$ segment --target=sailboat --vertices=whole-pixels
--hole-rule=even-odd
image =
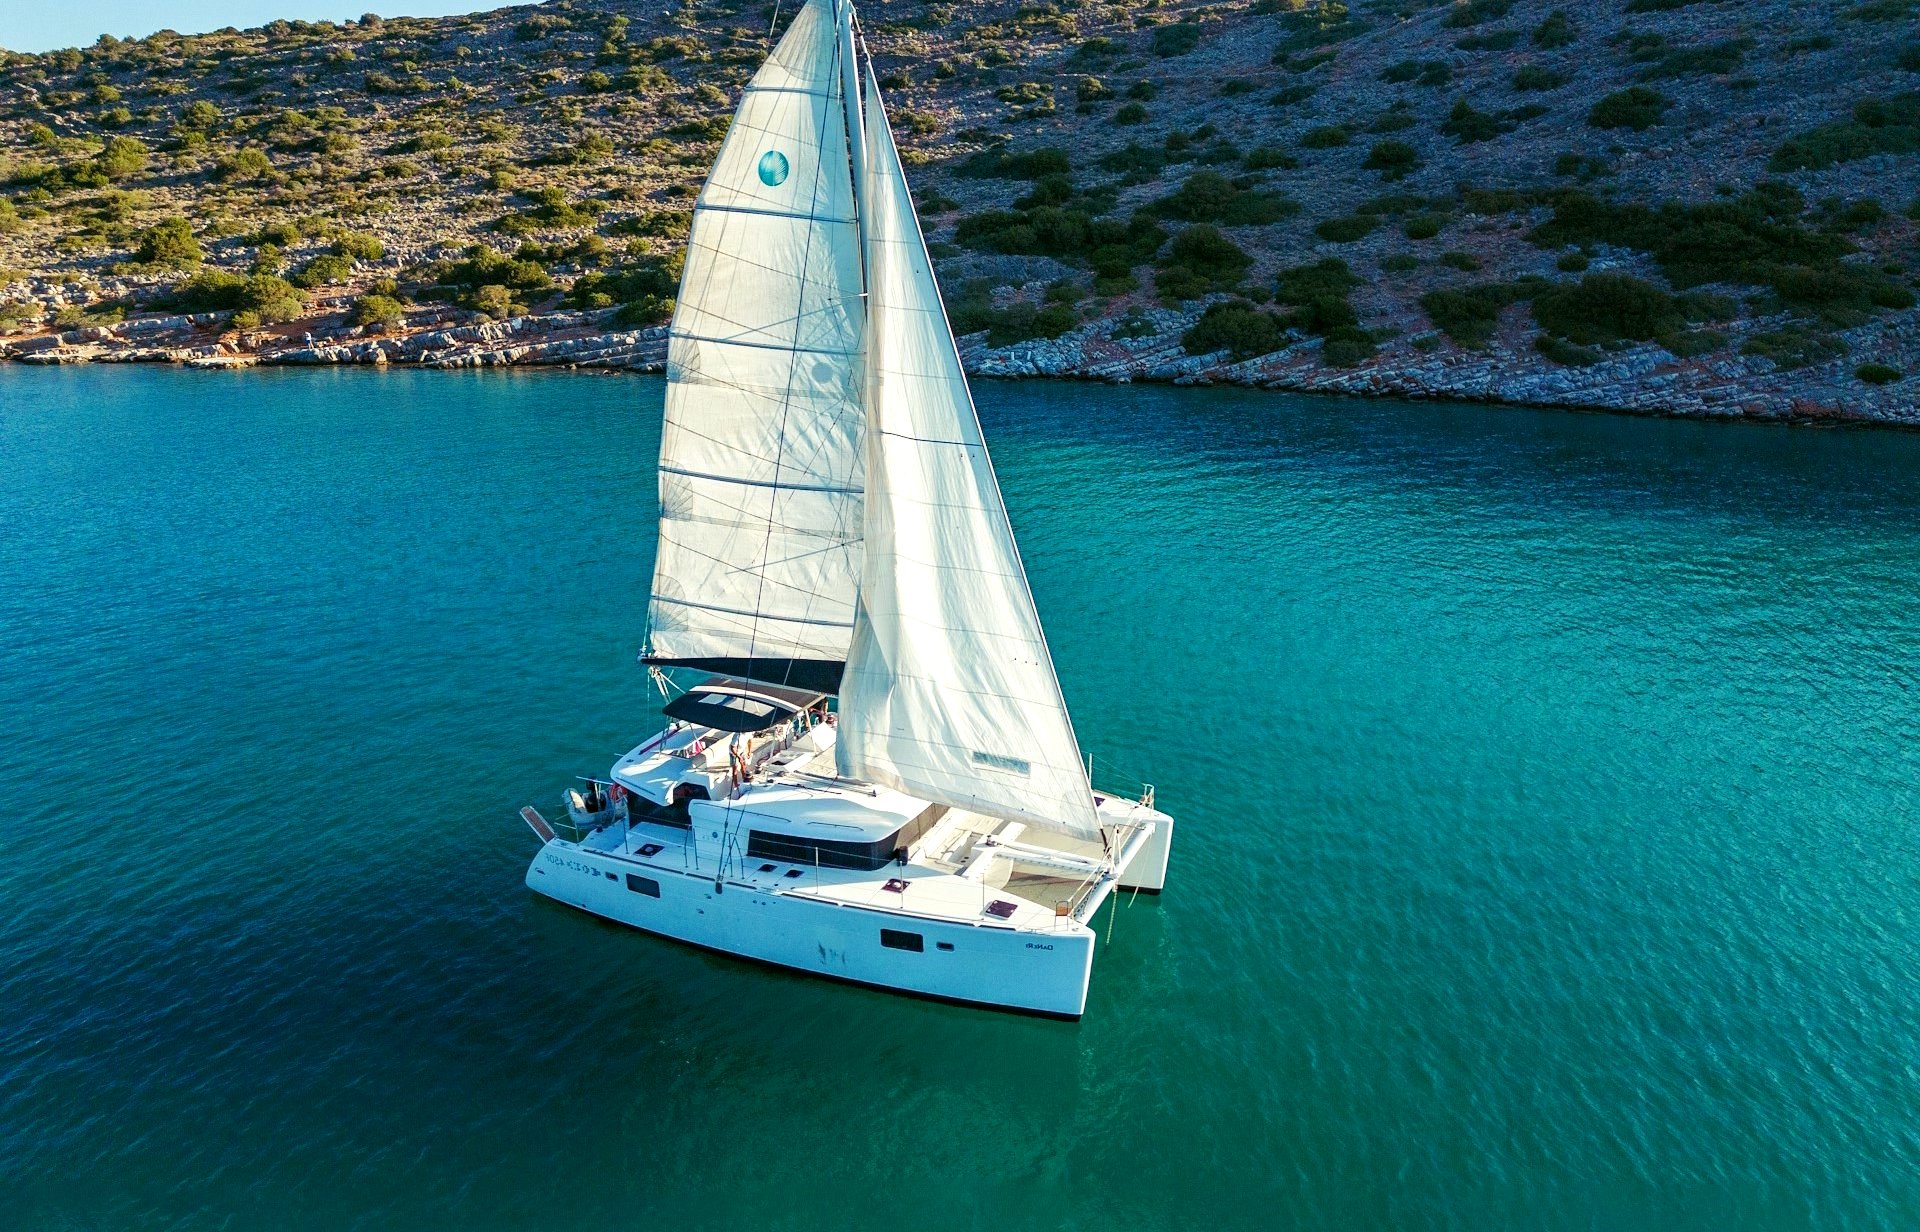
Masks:
[[[657,552],[643,662],[668,695],[665,727],[620,757],[608,775],[567,793],[565,821],[521,810],[543,843],[525,878],[533,891],[609,919],[726,954],[904,993],[1068,1018],[1084,1013],[1102,904],[1163,887],[1174,825],[1152,796],[1095,791],[1062,697],[874,77],[849,0],[808,0],[748,86],[695,207],[669,345]]]

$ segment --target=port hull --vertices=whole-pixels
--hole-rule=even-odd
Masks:
[[[1070,919],[1045,932],[933,918],[841,903],[800,892],[780,891],[642,862],[627,856],[585,850],[560,838],[543,845],[529,868],[525,883],[535,892],[609,920],[715,952],[835,980],[956,1003],[1068,1019],[1083,1014],[1093,958],[1094,932]]]

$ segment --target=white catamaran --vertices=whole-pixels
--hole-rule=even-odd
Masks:
[[[531,889],[602,917],[727,953],[891,990],[1066,1017],[1083,1013],[1095,946],[1094,914],[1117,889],[1161,890],[1174,827],[1147,790],[1138,800],[1094,791],[1059,689],[872,71],[858,43],[850,0],[809,0],[749,85],[695,208],[679,301],[672,322],[647,664],[713,673],[665,705],[670,725],[619,759],[609,777],[568,793],[567,823],[550,824],[530,807],[521,814],[545,842],[526,875]]]

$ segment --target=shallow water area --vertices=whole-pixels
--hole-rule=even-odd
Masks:
[[[582,374],[0,368],[0,1190],[0,1223],[26,1228],[738,1227],[1487,1229],[1909,1228],[1920,1212],[1916,925],[1919,921],[1920,436],[1139,387],[982,383],[975,393],[1069,705],[1101,783],[1150,782],[1181,825],[1167,895],[1119,902],[1082,1022],[1054,1023],[909,1000],[744,965],[611,926],[531,895],[521,883],[535,843],[514,812],[607,765],[656,725],[637,650],[651,570],[661,383]]]

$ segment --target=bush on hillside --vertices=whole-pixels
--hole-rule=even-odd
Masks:
[[[204,253],[194,236],[190,222],[182,217],[175,216],[163,219],[141,233],[136,257],[141,263],[176,269],[188,268],[200,264],[204,258]]]
[[[1163,297],[1172,300],[1192,300],[1216,291],[1229,291],[1235,288],[1252,263],[1252,258],[1213,226],[1202,224],[1186,228],[1174,238],[1156,273],[1156,287]]]
[[[1587,120],[1589,126],[1602,129],[1626,128],[1641,131],[1660,123],[1664,112],[1671,104],[1665,96],[1648,87],[1637,85],[1606,95],[1590,109]]]
[[[1224,351],[1236,362],[1278,350],[1284,342],[1284,332],[1280,322],[1272,313],[1262,310],[1245,300],[1235,300],[1210,306],[1195,324],[1182,335],[1182,346],[1191,355],[1201,355]]]

